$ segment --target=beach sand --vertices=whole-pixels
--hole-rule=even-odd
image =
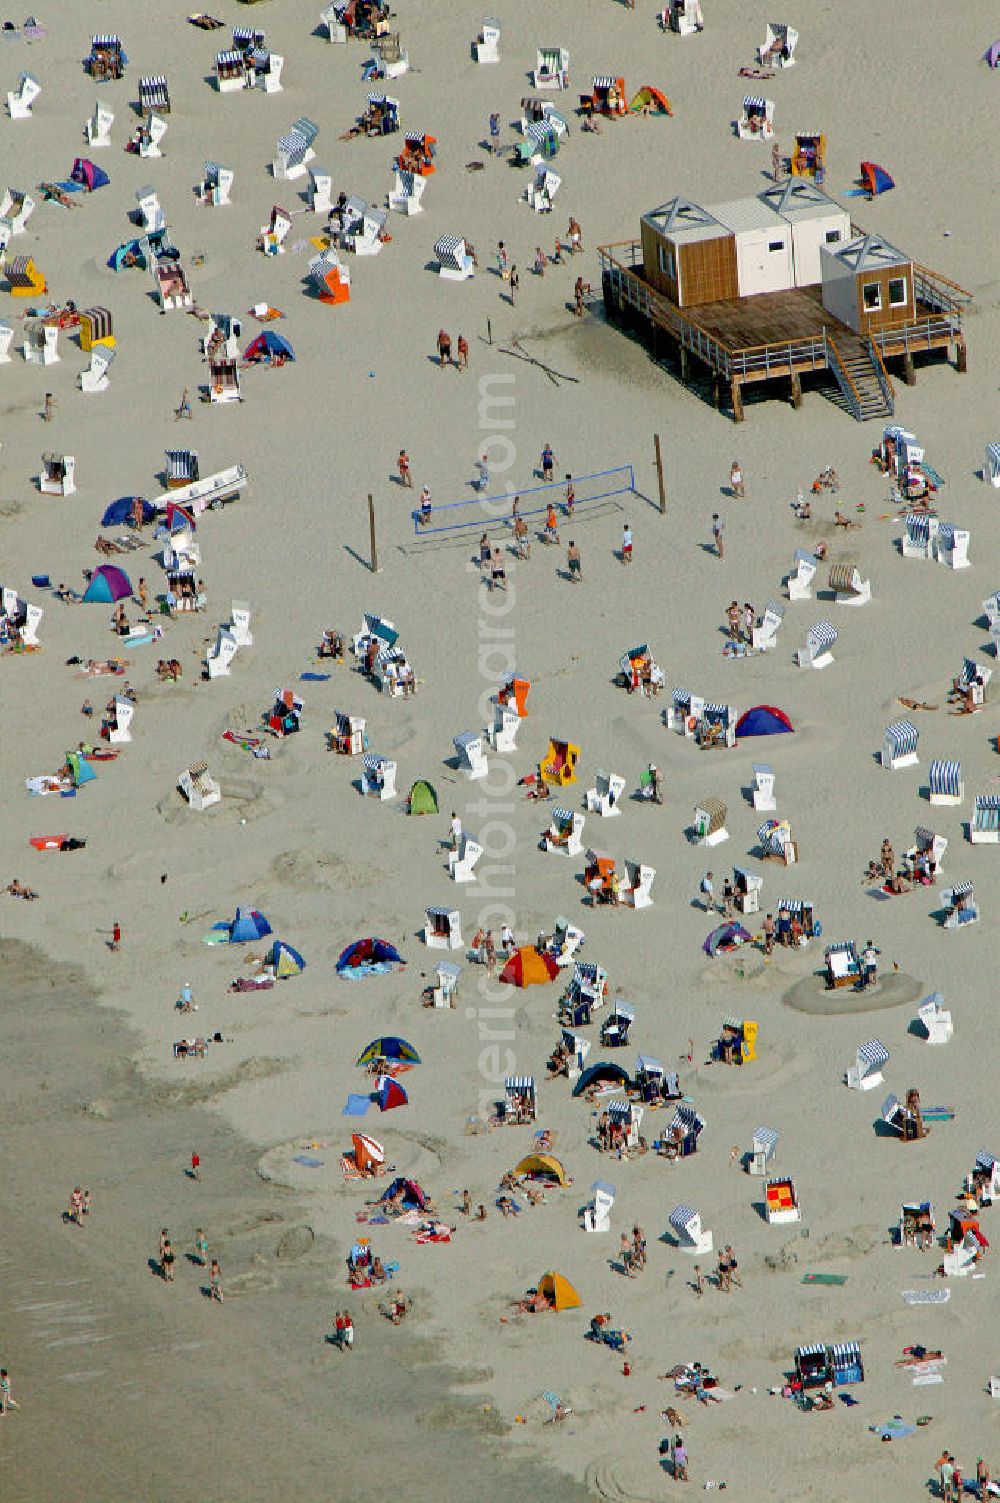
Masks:
[[[997,775],[992,712],[947,724],[945,693],[964,656],[985,657],[980,603],[1000,582],[991,495],[975,476],[997,421],[996,210],[982,166],[993,86],[976,17],[954,16],[936,47],[895,0],[874,13],[854,1],[802,19],[798,66],[765,86],[786,151],[798,126],[827,131],[830,192],[840,195],[869,156],[892,170],[899,187],[853,215],[977,295],[968,321],[969,375],[934,363],[897,391],[896,414],[947,480],[941,515],[973,531],[965,575],[900,559],[871,450],[880,437],[810,390],[801,409],[752,399],[738,428],[593,310],[578,322],[569,309],[578,272],[600,288],[596,244],[635,236],[640,214],[678,192],[707,203],[757,191],[770,156],[728,133],[764,19],[708,0],[705,34],[682,40],[656,31],[651,10],[553,0],[542,16],[503,15],[502,63],[488,70],[467,61],[478,19],[429,0],[398,20],[415,70],[394,84],[405,125],[439,138],[423,216],[390,219],[391,242],[377,259],[351,261],[352,302],[328,309],[302,294],[313,217],[295,218],[287,255],[265,261],[252,247],[274,201],[298,210],[300,187],[266,175],[277,137],[302,113],[321,124],[316,157],[347,190],[381,202],[395,141],[338,141],[364,102],[360,43],[333,49],[311,35],[320,5],[220,5],[226,24],[259,24],[286,59],[283,94],[218,97],[203,79],[224,42],[137,0],[123,17],[96,2],[46,17],[48,39],[4,48],[8,85],[28,66],[44,84],[34,121],[1,125],[11,183],[67,175],[96,92],[78,65],[91,33],[120,26],[131,61],[126,81],[100,89],[116,113],[107,188],[72,210],[42,204],[11,251],[35,254],[55,298],[111,307],[119,346],[108,394],[90,399],[74,390],[84,358],[64,334],[59,366],[1,369],[0,529],[7,582],[34,600],[33,573],[79,586],[105,504],[121,494],[157,495],[164,448],[196,447],[203,474],[239,461],[251,474],[245,495],[198,527],[210,605],[128,656],[138,699],[131,746],[73,801],[27,800],[22,782],[96,729],[79,714],[85,695],[100,709],[114,681],[83,681],[65,660],[114,652],[106,610],[45,601],[41,654],[7,660],[1,872],[32,883],[42,901],[3,903],[5,1044],[0,1090],[8,1200],[18,1219],[0,1254],[3,1351],[22,1410],[2,1422],[4,1497],[156,1498],[360,1495],[392,1475],[418,1500],[498,1491],[558,1503],[585,1487],[609,1501],[663,1497],[659,1411],[674,1395],[657,1375],[696,1358],[741,1392],[720,1412],[684,1405],[692,1476],[751,1499],[782,1488],[824,1503],[865,1486],[899,1498],[922,1486],[943,1444],[970,1466],[988,1444],[994,1351],[983,1282],[955,1280],[947,1307],[909,1311],[900,1290],[923,1286],[937,1259],[888,1245],[902,1199],[933,1199],[939,1224],[996,1119],[987,1069],[997,856],[963,841],[972,795]],[[540,1084],[540,1117],[575,1183],[509,1222],[491,1208],[500,1176],[531,1147],[531,1129],[471,1130],[506,1073],[543,1074],[560,989],[492,990],[467,966],[455,1011],[422,1011],[418,996],[438,957],[418,941],[425,904],[455,902],[467,937],[510,905],[523,943],[565,913],[638,1015],[631,1043],[674,1068],[708,1124],[694,1161],[608,1163],[589,1145],[590,1111],[561,1084]],[[588,817],[584,841],[656,867],[653,909],[633,914],[583,905],[582,865],[537,851],[549,815],[500,778],[469,785],[452,765],[452,736],[486,724],[489,694],[515,665],[533,684],[508,783],[531,770],[553,734],[582,746],[574,808],[599,767],[623,772],[631,793],[650,758],[665,771],[665,807],[625,800],[618,821]],[[764,912],[782,895],[812,897],[827,940],[874,937],[889,975],[859,1011],[821,993],[822,941],[744,980],[700,949],[711,924],[695,899],[701,874],[744,863],[760,823],[745,794],[758,760],[770,760],[800,854],[798,869],[764,863]],[[402,1330],[379,1318],[377,1297],[346,1294],[342,1269],[367,1192],[338,1169],[353,1123],[340,1109],[365,1083],[353,1060],[373,1035],[396,1032],[419,1048],[405,1112],[361,1120],[454,1224],[463,1187],[491,1213],[444,1245],[417,1246],[401,1226],[370,1231],[415,1306]],[[408,512],[425,482],[438,503],[469,497],[474,458],[489,444],[497,486],[527,489],[544,442],[577,477],[631,462],[638,491],[573,519],[585,580],[571,590],[560,551],[536,545],[500,600],[480,596],[471,535],[448,547],[414,539]],[[193,318],[156,312],[145,276],[105,269],[143,184],[156,185],[199,305],[239,315],[262,299],[283,310],[296,364],[245,373],[243,404],[172,420],[180,392],[204,379]],[[493,107],[514,118],[537,42],[570,46],[575,95],[597,71],[664,87],[676,116],[573,134],[555,164],[565,183],[547,220],[516,201],[525,178],[499,161],[467,174]],[[704,755],[612,684],[621,652],[648,640],[669,681],[719,702],[781,705],[797,734]],[[740,663],[721,658],[727,602],[778,599],[795,550],[823,538],[873,580],[872,606],[789,605],[775,652]],[[877,903],[860,877],[886,833],[900,852],[921,823],[949,837],[945,878],[973,879],[985,922],[962,935],[939,929],[940,887]],[[348,666],[302,684],[325,626],[355,632],[366,609],[393,619],[420,681],[416,699],[388,702]],[[857,1407],[810,1419],[773,1396],[799,1342],[861,1340],[867,1375]],[[357,796],[358,766],[325,750],[335,707],[367,717],[372,749],[398,760],[400,790],[422,775],[437,787],[441,816],[417,821]],[[309,966],[259,997],[226,993],[246,956],[201,942],[239,904],[257,906]],[[845,1092],[842,1073],[872,1036],[891,1049],[886,1089],[957,1109],[924,1143],[903,1147],[874,1131],[882,1094]],[[665,1238],[669,1210],[684,1201],[738,1251],[745,1289],[695,1300],[689,1259]],[[761,1122],[781,1131],[777,1168],[795,1175],[802,1224],[769,1228],[759,1212],[762,1185],[728,1164]],[[139,74],[167,73],[174,105],[162,161],[123,155]],[[227,726],[254,728],[278,684],[302,692],[305,728],[260,763],[220,738]],[[185,1259],[170,1289],[147,1270],[165,1224],[183,1254],[200,1224],[220,1253],[228,1299],[216,1309]],[[234,597],[252,603],[254,640],[225,680],[199,682],[199,660]],[[920,768],[890,776],[874,760],[900,694],[941,706],[920,716]],[[348,986],[333,971],[342,948],[369,933],[400,946],[406,971]],[[833,538],[831,497],[800,527],[788,505],[831,462],[862,531]],[[552,1267],[572,1278],[584,1305],[558,1316],[512,1317],[508,1304]],[[701,1063],[727,1014],[759,1020],[758,1061],[738,1072]],[[452,808],[488,844],[478,883],[456,890],[442,849]],[[427,270],[435,240],[448,232],[474,241],[482,264],[472,283],[446,284]],[[918,1001],[940,988],[957,1021],[949,1047],[931,1050],[909,1031]],[[931,810],[920,790],[932,757],[962,758],[965,807]],[[943,1386],[917,1391],[892,1362],[915,1340],[949,1353]],[[818,676],[793,666],[809,624],[836,610],[836,665]],[[177,774],[202,757],[223,785],[224,803],[198,816],[179,800]],[[34,492],[41,450],[74,453],[79,493],[63,502]],[[576,1213],[598,1176],[618,1187],[611,1237],[584,1237]],[[236,168],[232,207],[198,209],[190,192],[207,157]],[[688,839],[697,800],[725,799],[731,841],[706,853]],[[632,1374],[582,1336],[598,1309],[633,1333]],[[575,214],[587,252],[537,279],[527,268]],[[644,1226],[650,1268],[629,1283],[609,1268],[620,1230]],[[501,237],[522,269],[518,307],[511,311],[490,268]],[[867,1431],[895,1415],[934,1414],[931,1430],[885,1446]],[[65,829],[88,840],[66,863],[30,851],[28,837]],[[439,327],[471,343],[469,374],[433,367]],[[499,350],[513,337],[578,383],[559,387]],[[219,1029],[227,1040],[202,1061],[174,1061],[175,1038]],[[58,1219],[74,1183],[89,1184],[95,1207],[82,1233]],[[326,1343],[335,1310],[350,1304],[358,1331],[350,1357]],[[367,493],[375,497],[381,574],[368,573]],[[655,506],[654,431],[666,453],[667,516]],[[404,494],[391,480],[399,448],[410,451],[416,490]],[[574,1410],[564,1425],[542,1428],[546,1389]],[[121,561],[158,590],[161,570],[146,552]],[[184,980],[200,1005],[195,1027],[172,1010]],[[181,685],[155,683],[159,654],[182,660]],[[737,454],[749,484],[743,503],[723,494]],[[708,550],[714,510],[727,524],[724,562]],[[636,536],[630,572],[615,559],[625,520]],[[842,1288],[802,1287],[811,1271],[848,1274]],[[45,390],[57,397],[55,422],[39,421]]]

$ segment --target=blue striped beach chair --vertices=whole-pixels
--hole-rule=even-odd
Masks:
[[[872,1089],[883,1083],[883,1067],[889,1062],[890,1052],[880,1040],[872,1039],[858,1046],[855,1062],[845,1073],[845,1083],[849,1088],[865,1091]]]
[[[946,915],[943,922],[943,927],[950,929],[962,928],[978,922],[979,912],[974,896],[974,888],[971,880],[954,883],[951,888],[942,892],[942,900],[946,907]]]
[[[160,114],[168,114],[172,111],[167,78],[163,75],[140,76],[138,88],[140,111],[144,113],[154,111]]]
[[[691,1254],[702,1254],[712,1251],[713,1239],[711,1231],[703,1228],[700,1214],[691,1204],[681,1203],[673,1208],[668,1215],[668,1223],[680,1249]]]
[[[750,1174],[758,1176],[764,1176],[776,1154],[776,1150],[780,1137],[778,1131],[766,1126],[760,1126],[753,1131],[752,1146],[747,1167]]]
[[[807,632],[806,647],[796,655],[799,668],[806,667],[819,670],[828,666],[835,661],[831,650],[839,635],[837,629],[826,619],[816,622]]]
[[[982,793],[975,796],[969,835],[970,843],[1000,843],[1000,793]]]
[[[913,723],[907,720],[899,720],[885,727],[881,755],[881,765],[888,770],[897,770],[918,764],[917,748],[919,737],[919,731]]]
[[[991,442],[986,445],[983,478],[985,482],[995,488],[1000,488],[1000,442]]]
[[[960,804],[964,797],[964,784],[962,780],[961,764],[958,760],[935,759],[929,764],[928,775],[928,797],[931,804],[954,806]]]

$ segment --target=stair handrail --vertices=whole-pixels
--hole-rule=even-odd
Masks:
[[[869,336],[865,339],[864,344],[869,355],[887,407],[890,413],[894,413],[894,387],[885,366],[881,351],[873,339]]]
[[[835,373],[842,379],[841,384],[846,383],[850,390],[856,409],[860,413],[862,405],[860,393],[845,363],[844,358],[832,336],[824,328],[824,337],[828,350],[834,355],[833,365]]]

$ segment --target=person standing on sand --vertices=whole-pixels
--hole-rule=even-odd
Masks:
[[[210,1285],[211,1299],[221,1304],[224,1300],[221,1269],[218,1260],[214,1258],[211,1260],[210,1275]]]
[[[114,952],[119,951],[122,935],[120,923],[116,920],[113,925],[111,942],[109,944],[109,949]]]
[[[712,912],[714,907],[714,888],[713,871],[708,871],[702,879],[700,885],[700,891],[702,898],[704,909],[706,913]]]
[[[465,371],[468,367],[469,345],[463,334],[459,333],[457,343],[457,368],[461,371]]]
[[[0,1368],[0,1417],[4,1416],[10,1409],[18,1410],[20,1406],[12,1397],[10,1377],[7,1368]]]
[[[161,1273],[165,1282],[174,1282],[173,1266],[175,1261],[175,1255],[169,1237],[163,1236],[161,1240]]]
[[[730,477],[730,486],[733,497],[737,499],[745,499],[745,483],[741,467],[738,460],[734,459],[731,466]]]
[[[354,1342],[354,1328],[352,1316],[346,1309],[343,1313],[343,1349],[350,1352],[353,1348]]]
[[[704,1291],[704,1276],[699,1265],[694,1265],[692,1285],[693,1291],[699,1298],[703,1297]]]
[[[471,1196],[470,1192],[467,1188],[463,1191],[462,1198],[462,1214],[468,1217],[471,1215]]]
[[[762,928],[764,940],[764,952],[765,956],[769,956],[773,954],[774,943],[775,925],[773,914],[767,913],[764,918]]]
[[[627,521],[624,525],[621,552],[622,563],[625,565],[630,565],[632,561],[633,545],[633,537],[631,529]]]
[[[404,448],[399,451],[397,462],[397,468],[401,485],[405,488],[412,488],[412,478],[410,464],[410,460],[407,452]]]
[[[195,1151],[191,1152],[190,1167],[190,1178],[197,1180],[200,1178],[200,1155]]]
[[[571,540],[568,545],[567,552],[567,563],[571,582],[575,583],[582,582],[582,564],[579,547]]]
[[[196,1255],[201,1266],[206,1268],[209,1264],[209,1245],[207,1237],[200,1226],[196,1231],[194,1243]]]
[[[517,265],[515,264],[511,266],[509,281],[509,293],[510,303],[512,308],[516,306],[516,296],[519,286],[519,275]]]
[[[714,545],[719,559],[722,560],[724,556],[724,550],[723,535],[724,525],[718,513],[712,513],[712,533]]]
[[[437,347],[439,363],[439,367],[442,368],[452,363],[451,346],[451,336],[442,328],[439,332],[437,339]]]

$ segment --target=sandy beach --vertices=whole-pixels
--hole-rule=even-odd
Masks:
[[[902,1290],[929,1288],[941,1254],[893,1246],[902,1201],[933,1201],[939,1234],[980,1149],[1000,1152],[989,1067],[998,855],[966,838],[974,794],[997,789],[995,682],[981,715],[950,716],[946,693],[966,656],[994,666],[981,604],[1000,584],[993,495],[978,474],[997,429],[998,289],[988,127],[997,81],[982,61],[989,20],[953,15],[935,47],[899,0],[787,16],[801,33],[796,66],[761,86],[745,79],[767,17],[725,0],[705,0],[705,32],[685,39],[659,31],[652,6],[553,0],[539,13],[501,12],[501,63],[477,68],[468,53],[482,16],[430,0],[399,8],[412,71],[390,83],[406,129],[437,136],[437,165],[416,218],[390,214],[381,255],[350,258],[351,302],[324,307],[303,283],[324,218],[305,211],[305,185],[271,180],[275,141],[301,115],[318,123],[317,158],[344,190],[382,204],[400,138],[340,140],[366,102],[363,42],[332,48],[315,33],[320,3],[217,4],[227,30],[203,32],[147,1],[88,3],[39,15],[49,35],[0,45],[6,91],[26,67],[44,86],[31,121],[0,121],[4,187],[67,177],[96,95],[115,111],[111,148],[92,154],[112,182],[71,209],[43,202],[7,252],[34,256],[55,302],[111,308],[117,344],[109,392],[89,397],[76,388],[87,359],[64,331],[58,366],[0,365],[0,581],[45,608],[38,653],[6,656],[0,885],[19,877],[40,901],[0,896],[5,1038],[0,1078],[7,1233],[0,1244],[0,1356],[21,1407],[0,1422],[0,1489],[12,1502],[359,1497],[400,1478],[415,1501],[479,1496],[644,1503],[673,1493],[660,1410],[681,1407],[692,1482],[752,1500],[780,1491],[832,1503],[865,1488],[894,1499],[924,1496],[941,1448],[1000,1467],[993,1411],[992,1254],[937,1307],[908,1308]],[[812,126],[828,135],[827,190],[867,227],[970,291],[967,375],[936,361],[895,382],[896,414],[944,479],[939,515],[972,532],[964,573],[900,557],[902,523],[870,458],[882,425],[856,423],[814,382],[799,409],[749,393],[741,426],[604,316],[596,246],[638,236],[640,214],[678,193],[711,204],[761,191],[771,154],[731,133],[744,93],[773,96],[777,140]],[[79,661],[119,652],[106,605],[64,605],[31,577],[82,588],[105,506],[119,495],[158,496],[165,449],[196,448],[203,475],[239,462],[250,477],[238,500],[198,521],[207,610],[165,621],[163,641],[124,650],[137,699],[130,744],[72,799],[30,798],[24,784],[90,738],[119,679],[80,677]],[[661,1059],[707,1124],[692,1160],[600,1155],[596,1108],[544,1077],[564,981],[518,991],[421,942],[425,907],[458,907],[465,940],[511,915],[520,945],[568,917],[637,1019],[616,1063]],[[559,477],[634,466],[635,491],[577,511],[559,546],[508,559],[506,594],[480,586],[475,532],[415,537],[409,514],[426,483],[437,505],[471,498],[476,458],[489,451],[494,491],[525,492],[549,443]],[[549,217],[518,201],[527,177],[482,150],[494,108],[509,146],[537,44],[559,41],[572,52],[570,105],[598,72],[663,89],[675,115],[571,130],[554,164],[564,181]],[[244,370],[241,404],[208,405],[197,320],[157,309],[148,275],[106,267],[144,184],[154,184],[200,308],[243,318],[242,348],[262,327],[246,311],[261,301],[280,309],[295,363]],[[785,895],[811,898],[824,933],[802,950],[708,958],[700,878],[737,865],[764,875],[760,920]],[[584,843],[656,868],[651,909],[591,907],[577,860],[539,851],[553,803],[578,809],[599,768],[627,778],[619,819],[587,815]],[[358,1220],[388,1181],[346,1180],[339,1161],[359,1127],[432,1197],[452,1241],[419,1245],[405,1226]],[[781,706],[796,733],[709,752],[663,727],[662,711],[678,685],[721,704]],[[394,622],[418,682],[414,698],[389,699],[354,667],[316,660],[325,628],[354,636],[368,610]],[[866,1377],[831,1414],[806,1414],[779,1393],[799,1344],[860,1341]],[[269,991],[233,995],[248,949],[202,942],[238,905],[258,909],[308,965]],[[455,766],[453,736],[487,725],[498,684],[515,669],[532,683],[516,751],[475,784]],[[870,606],[844,611],[825,598],[790,604],[781,588],[795,552],[821,541],[873,582]],[[214,56],[236,24],[260,26],[285,61],[282,92],[219,95],[210,83]],[[342,1117],[348,1096],[371,1088],[355,1059],[373,1037],[399,1034],[420,1051],[401,1111]],[[738,1253],[744,1288],[696,1296],[666,1218],[682,1202]],[[950,841],[938,885],[881,899],[862,878],[884,835],[902,853],[925,824]],[[544,1128],[573,1183],[509,1220],[495,1209],[499,1180],[529,1149]],[[781,1132],[776,1168],[794,1177],[802,1221],[768,1225],[761,1182],[730,1162],[764,1122]],[[361,762],[327,750],[335,709],[365,717],[371,750],[398,762],[398,800],[360,797]],[[751,764],[770,761],[799,852],[795,868],[758,860]],[[124,154],[140,74],[166,73],[173,101],[163,159]],[[344,1259],[360,1234],[392,1262],[413,1308],[400,1328],[381,1317],[382,1289],[347,1290]],[[741,660],[722,656],[730,599],[786,602],[776,650]],[[823,991],[823,945],[871,937],[881,952],[879,985],[869,993]],[[548,803],[527,802],[523,786],[553,736],[580,746],[579,781]],[[895,1142],[874,1123],[885,1092],[954,1109],[919,1143]],[[257,734],[277,685],[302,696],[302,730],[255,759],[222,733]],[[253,639],[224,678],[202,681],[203,656],[235,599],[250,602]],[[902,695],[922,703],[918,768],[884,772],[877,755]],[[334,969],[345,946],[368,935],[397,946],[406,969],[349,984]],[[95,87],[80,65],[92,34],[118,27],[130,58],[125,80]],[[647,641],[667,676],[664,696],[628,696],[614,681],[623,651]],[[538,1077],[536,1128],[489,1125],[506,1074]],[[706,1062],[726,1016],[758,1021],[757,1059],[737,1070]],[[511,1305],[551,1269],[573,1281],[581,1308],[528,1317]],[[721,1407],[677,1399],[662,1373],[700,1360],[734,1396]],[[452,810],[487,847],[475,883],[451,883],[446,848]],[[461,285],[435,275],[434,241],[449,233],[476,245],[480,270]],[[890,1051],[884,1091],[844,1089],[858,1044],[878,1037]],[[970,879],[983,920],[963,933],[941,929],[942,887]],[[956,1020],[948,1047],[931,1049],[912,1026],[918,1004],[937,990]],[[961,760],[965,803],[932,809],[924,791],[932,758]],[[693,809],[706,796],[727,803],[729,841],[709,851],[692,842]],[[76,456],[77,494],[55,499],[34,487],[43,451]],[[823,615],[841,631],[828,671],[801,671],[793,657]],[[206,759],[223,801],[196,814],[176,791],[179,773]],[[207,210],[193,198],[206,158],[236,170],[232,205]],[[916,1342],[947,1353],[943,1384],[917,1388],[897,1360]],[[597,1178],[617,1189],[610,1234],[585,1236],[578,1216]],[[420,1007],[438,958],[464,966],[455,1009]],[[866,157],[884,163],[898,186],[872,203],[844,198]],[[149,527],[121,565],[157,595],[165,583]],[[253,248],[274,202],[294,213],[284,255],[266,258]],[[584,1337],[599,1310],[632,1334],[629,1364]],[[643,1227],[649,1266],[633,1280],[615,1270],[620,1232]],[[223,1267],[223,1307],[189,1254],[200,1226]],[[790,504],[830,464],[841,483],[799,524]],[[529,272],[574,215],[585,254]],[[436,368],[438,329],[469,340],[469,371]],[[407,819],[404,795],[418,777],[437,789],[439,814]],[[502,239],[522,274],[516,308],[492,266]],[[66,863],[27,842],[59,831],[87,841]],[[631,797],[651,760],[664,772],[664,806]],[[154,1275],[162,1226],[179,1254],[173,1288]],[[83,1230],[60,1220],[75,1184],[94,1195]],[[896,1416],[933,1423],[889,1444],[870,1431]],[[220,1032],[204,1059],[174,1059],[177,1038]],[[349,1355],[327,1340],[345,1306],[357,1330]],[[569,383],[501,352],[515,338]],[[653,433],[663,442],[667,510],[658,512]],[[376,509],[379,573],[369,571],[368,493]],[[20,332],[23,304],[1,292],[0,315]],[[584,319],[572,316],[579,274],[593,285]],[[583,583],[566,575],[568,539],[581,547]],[[396,454],[407,448],[415,489],[396,484]],[[734,457],[748,480],[745,500],[727,495]],[[711,548],[711,513],[725,519],[725,559]],[[162,656],[182,663],[180,683],[156,680]],[[193,1019],[174,1009],[185,982],[199,1006]],[[636,539],[630,569],[617,556],[626,523]],[[803,1285],[808,1273],[845,1275],[844,1285]],[[546,1391],[572,1412],[551,1426]],[[834,532],[834,505],[863,525]],[[466,1187],[486,1222],[460,1215]],[[172,415],[188,387],[192,421]]]

